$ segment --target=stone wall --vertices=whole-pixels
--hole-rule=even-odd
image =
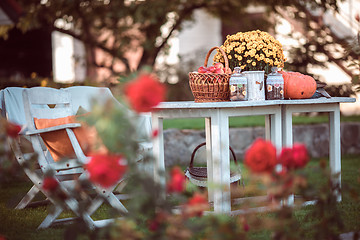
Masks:
[[[205,141],[205,132],[198,130],[187,130],[169,129],[164,132],[166,166],[167,165],[188,165],[194,148],[199,144]],[[329,153],[329,131],[328,124],[317,124],[315,125],[297,125],[293,126],[293,130],[294,142],[298,142],[305,143],[311,156],[316,158],[327,157]],[[264,138],[265,132],[263,127],[254,127],[250,128],[230,128],[230,144],[234,151],[238,159],[242,159],[245,151],[256,138],[260,137]],[[360,123],[341,123],[341,154],[360,154]],[[196,163],[205,162],[206,160],[203,147],[198,150],[195,157]]]

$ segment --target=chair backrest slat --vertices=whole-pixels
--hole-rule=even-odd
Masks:
[[[52,88],[42,87],[37,87],[33,88],[27,89],[24,92],[24,103],[27,120],[28,123],[32,123],[29,127],[30,129],[34,129],[33,118],[46,119],[52,119],[66,117],[72,115],[71,96],[67,91],[60,90]]]
[[[28,96],[31,103],[31,104],[38,105],[46,105],[65,104],[70,104],[70,98],[71,100],[70,94],[69,94],[64,91],[52,88],[44,87],[34,87],[26,90],[29,92]]]
[[[34,108],[31,110],[33,116],[40,119],[52,119],[66,117],[72,115],[72,111],[70,109],[66,108],[58,108],[54,109],[50,108],[46,109],[47,108],[40,109],[42,108],[36,109],[38,108]]]

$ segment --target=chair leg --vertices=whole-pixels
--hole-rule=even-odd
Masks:
[[[109,204],[114,208],[119,210],[124,213],[128,213],[128,211],[125,207],[113,193],[110,193],[107,197]]]
[[[92,201],[92,202],[90,206],[90,208],[89,206],[87,212],[90,216],[103,204],[104,200],[104,197],[98,196]]]
[[[34,185],[22,199],[15,208],[16,209],[22,209],[26,207],[33,199],[36,195],[38,192],[39,194],[39,189]]]
[[[47,215],[43,222],[39,225],[38,229],[41,229],[49,227],[54,221],[61,213],[63,210],[63,208],[59,206],[55,206],[55,208],[53,212]]]

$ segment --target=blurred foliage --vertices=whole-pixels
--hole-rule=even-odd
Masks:
[[[355,93],[356,92],[360,92],[360,32],[358,32],[357,36],[356,36],[348,47],[347,50],[347,55],[346,55],[350,62],[348,65],[348,67],[354,70],[356,70],[357,74],[354,74],[352,78],[352,83],[354,86]],[[360,24],[359,20],[358,23],[359,24]]]
[[[349,39],[349,37],[340,37],[331,30],[329,25],[326,24],[323,18],[326,12],[322,10],[312,8],[304,4],[300,4],[295,8],[291,7],[281,8],[276,8],[276,12],[291,23],[294,30],[289,35],[290,38],[295,40],[299,43],[289,49],[288,48],[289,56],[288,60],[285,64],[285,69],[289,71],[297,71],[311,76],[320,81],[325,81],[321,77],[310,73],[313,67],[320,67],[326,70],[328,61],[334,63],[348,75],[352,78],[352,84],[345,84],[326,86],[325,89],[331,96],[344,97],[348,97],[360,91],[359,78],[359,56],[360,52],[359,43],[359,36],[354,36],[354,39]],[[359,23],[354,19],[349,19],[356,27]]]
[[[108,69],[115,75],[124,75],[145,65],[154,65],[156,58],[161,51],[166,52],[168,48],[168,39],[178,31],[182,29],[184,20],[192,20],[194,11],[198,9],[203,9],[215,16],[219,17],[224,21],[235,18],[240,22],[246,19],[245,8],[251,5],[263,5],[268,9],[266,13],[270,15],[279,6],[283,7],[290,6],[298,9],[303,1],[293,0],[272,1],[266,0],[248,0],[242,1],[226,0],[222,1],[212,0],[176,0],[172,1],[160,0],[134,1],[94,0],[17,0],[23,10],[23,15],[15,26],[25,32],[32,29],[44,28],[50,31],[56,30],[70,35],[82,41],[85,45],[87,56],[87,66]],[[323,9],[337,9],[337,1],[333,0],[307,1],[308,6]],[[102,49],[112,60],[100,63],[96,58],[95,49]],[[131,66],[130,61],[134,54],[140,54],[139,66]],[[9,26],[3,26],[0,32],[3,37],[7,37]],[[115,68],[115,63],[120,63],[124,68],[120,70]]]

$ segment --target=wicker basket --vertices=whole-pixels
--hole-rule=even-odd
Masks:
[[[191,156],[191,158],[189,166],[185,171],[185,176],[194,184],[201,187],[206,187],[207,185],[207,168],[205,167],[194,167],[193,164],[194,158],[197,150],[201,147],[205,145],[206,145],[205,141],[204,143],[199,144],[194,150]],[[239,170],[239,172],[231,172],[230,177],[230,182],[232,183],[237,182],[241,179],[241,175]],[[237,160],[234,152],[232,148],[229,146],[229,148],[232,154],[235,164],[237,164]]]
[[[189,83],[191,90],[196,102],[218,102],[229,101],[230,92],[229,89],[229,81],[231,74],[226,73],[222,74],[211,73],[207,73],[189,72]],[[218,49],[224,57],[225,61],[225,69],[228,69],[229,67],[228,59],[225,52],[221,48],[217,47],[213,47],[208,52],[205,59],[204,66],[207,67],[208,61],[210,55],[213,50]]]

